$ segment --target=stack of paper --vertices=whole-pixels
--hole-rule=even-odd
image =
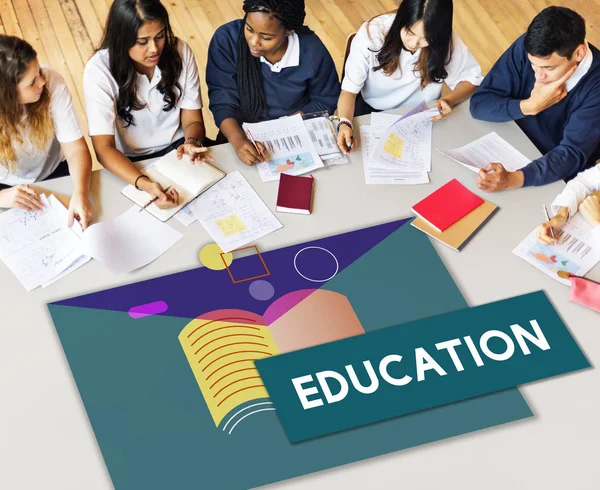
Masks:
[[[557,243],[549,246],[541,244],[537,241],[535,228],[512,252],[551,277],[569,286],[571,285],[570,280],[560,278],[556,273],[561,270],[577,276],[583,276],[600,261],[600,246],[594,242],[591,231],[593,227],[578,213],[569,219],[559,234]]]
[[[188,205],[193,213],[211,236],[224,252],[230,252],[269,234],[283,226],[264,203],[240,172],[231,173],[198,198]]]
[[[31,291],[39,286],[46,287],[80,267],[94,257],[114,273],[130,272],[155,260],[182,237],[180,233],[146,213],[139,213],[137,206],[113,220],[92,225],[83,232],[76,220],[72,228],[67,227],[68,210],[53,196],[40,195],[44,208],[40,211],[28,211],[14,208],[0,215],[0,258],[15,275],[27,290]]]
[[[493,162],[498,162],[502,164],[506,170],[511,172],[519,170],[528,164],[531,161],[496,133],[492,132],[462,147],[452,150],[437,150],[441,153],[464,166],[476,172]]]
[[[402,116],[384,113],[371,113],[371,126],[361,126],[361,140],[366,184],[420,184],[429,182],[428,173],[431,169],[431,143],[432,117],[439,114],[437,109],[428,110],[427,106],[424,102]]]
[[[301,115],[297,114],[289,117],[257,123],[243,123],[243,129],[251,141],[260,142],[266,147],[268,161],[256,165],[263,182],[277,181],[282,173],[290,175],[300,175],[324,167],[323,161],[313,143]]]
[[[309,133],[310,138],[325,166],[345,164],[348,163],[348,159],[344,156],[337,145],[337,140],[334,129],[329,119],[325,116],[321,116],[308,119],[304,119],[304,123]]]
[[[40,286],[45,287],[90,260],[88,257],[83,256],[80,245],[80,239],[75,232],[67,227],[68,211],[54,196],[40,195],[44,208],[40,211],[30,211],[14,208],[0,214],[0,258],[19,280],[28,292]]]

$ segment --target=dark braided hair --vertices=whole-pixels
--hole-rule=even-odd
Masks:
[[[310,29],[304,25],[305,15],[305,0],[244,0],[243,7],[245,14],[237,42],[237,84],[240,102],[240,108],[243,121],[248,122],[257,122],[266,109],[266,96],[264,90],[261,65],[260,60],[251,55],[244,33],[247,14],[254,12],[264,13],[279,20],[286,30],[293,30],[299,33],[313,33]]]

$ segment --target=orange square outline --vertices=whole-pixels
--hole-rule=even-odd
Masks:
[[[235,252],[241,251],[249,249],[255,249],[256,252],[265,269],[266,274],[259,275],[254,277],[237,280],[234,278],[229,266],[224,258],[225,253],[221,252],[220,256],[231,279],[234,284],[245,282],[269,276],[270,272],[260,252],[256,246],[252,244],[252,246],[243,247],[238,249],[233,250],[227,253],[233,254]]]

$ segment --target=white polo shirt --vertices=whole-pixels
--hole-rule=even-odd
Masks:
[[[281,72],[282,69],[290,67],[298,67],[300,60],[300,42],[297,33],[293,32],[288,38],[288,45],[284,54],[281,60],[275,64],[271,64],[267,59],[262,56],[260,57],[260,61],[268,66],[272,72],[277,73]]]
[[[555,199],[551,206],[553,214],[557,213],[561,207],[566,207],[569,211],[569,218],[577,213],[580,205],[588,196],[595,192],[600,190],[600,162],[597,165],[577,174],[575,178],[569,181],[564,189]],[[592,235],[600,244],[600,224],[592,228]]]
[[[64,158],[60,143],[68,143],[78,140],[83,136],[80,125],[73,103],[71,94],[62,76],[50,68],[42,67],[41,71],[46,80],[51,99],[50,106],[50,113],[54,127],[54,136],[44,148],[35,148],[29,140],[27,122],[22,133],[24,143],[19,147],[15,145],[15,149],[17,156],[17,168],[11,173],[2,165],[0,165],[0,183],[12,186],[37,182],[46,178],[55,170]]]
[[[401,50],[399,67],[391,76],[387,76],[383,70],[373,71],[379,64],[377,56],[383,45],[384,39],[394,20],[395,13],[382,15],[362,25],[353,40],[346,65],[342,89],[352,93],[361,93],[366,103],[378,110],[388,110],[404,105],[417,105],[424,101],[428,102],[440,99],[443,83],[430,83],[422,90],[420,73],[414,69],[419,57],[420,49],[413,54],[405,50]],[[460,81],[467,81],[478,87],[483,79],[479,64],[457,34],[453,32],[452,39],[452,50],[450,62],[446,67],[448,75],[444,82],[453,90]]]
[[[84,72],[84,91],[89,131],[90,136],[103,135],[115,135],[116,148],[128,156],[144,155],[162,150],[183,136],[180,117],[181,109],[197,110],[202,108],[199,76],[193,52],[187,44],[180,40],[178,48],[182,59],[182,71],[178,80],[182,90],[182,95],[177,101],[173,109],[167,112],[163,110],[165,102],[157,86],[161,78],[161,72],[157,65],[151,81],[144,75],[137,74],[137,98],[146,107],[131,112],[135,123],[127,127],[116,111],[116,103],[119,91],[118,84],[110,72],[108,49],[100,50],[87,62]]]

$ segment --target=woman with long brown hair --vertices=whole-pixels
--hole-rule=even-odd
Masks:
[[[58,73],[47,67],[40,67],[35,51],[29,43],[17,37],[0,35],[0,125],[0,208],[11,208],[16,207],[28,210],[40,210],[42,205],[38,195],[28,184],[69,174],[73,176],[75,190],[69,204],[69,227],[75,217],[85,229],[89,223],[93,213],[89,198],[91,167],[91,156],[83,136],[68,87]]]
[[[144,166],[135,164],[140,161],[161,156],[177,148],[179,158],[187,154],[192,162],[212,161],[205,147],[205,128],[203,119],[199,77],[194,55],[188,44],[177,38],[172,31],[167,11],[159,0],[115,0],[110,8],[100,49],[87,63],[84,73],[84,89],[89,131],[98,159],[105,168],[122,179],[158,199],[156,204],[160,209],[178,206],[179,196],[174,187],[167,191],[157,182],[153,181],[139,170]]]
[[[403,105],[414,106],[422,102],[434,102],[440,113],[434,120],[439,120],[449,115],[453,106],[468,98],[482,81],[480,66],[460,38],[452,31],[453,0],[402,0],[397,11],[378,16],[364,23],[354,37],[346,64],[341,94],[338,103],[339,126],[338,144],[342,151],[352,151],[355,145],[352,132],[352,117],[378,111],[393,109]],[[452,90],[442,98],[441,94],[443,82]]]

